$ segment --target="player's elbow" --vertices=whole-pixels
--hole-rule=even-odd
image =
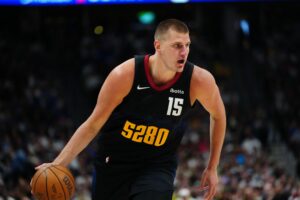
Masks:
[[[210,113],[211,117],[215,120],[219,120],[226,121],[226,112],[225,107],[222,101],[220,102],[218,102],[218,103],[215,107],[214,111]]]

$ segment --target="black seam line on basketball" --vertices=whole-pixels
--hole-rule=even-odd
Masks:
[[[36,179],[35,183],[34,184],[33,191],[35,191],[37,182],[38,182],[38,178],[42,175],[45,170],[43,170],[38,176]]]
[[[66,200],[66,196],[63,185],[60,181],[60,179],[58,177],[51,168],[48,169],[55,175],[59,182],[64,194],[65,200]]]
[[[46,173],[46,191],[48,200],[49,200],[48,188],[47,185],[48,185],[47,180],[47,174],[45,169],[43,172]]]
[[[62,170],[58,168],[54,165],[51,167],[53,167],[58,170],[66,174],[65,171]],[[72,181],[74,188],[75,186],[75,181],[73,181],[73,178],[68,175],[69,179]],[[72,175],[72,174],[71,173],[71,175]]]

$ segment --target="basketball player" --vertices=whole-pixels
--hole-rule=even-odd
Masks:
[[[206,187],[205,199],[212,199],[215,194],[218,181],[217,168],[225,133],[226,120],[224,106],[218,88],[212,75],[207,71],[187,61],[191,44],[188,27],[181,21],[174,19],[168,19],[160,23],[156,30],[154,39],[155,55],[138,56],[128,60],[113,69],[105,81],[100,91],[97,103],[91,115],[76,131],[70,140],[55,160],[51,163],[45,163],[37,167],[37,169],[53,164],[67,166],[91,141],[101,129],[99,137],[99,151],[95,164],[95,171],[93,183],[93,200],[172,200],[173,184],[176,172],[176,150],[182,137],[182,131],[177,131],[183,116],[198,100],[210,114],[210,155],[208,164],[202,175],[200,190]]]

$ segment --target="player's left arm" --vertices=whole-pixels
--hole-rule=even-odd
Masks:
[[[216,192],[216,187],[218,183],[217,168],[219,163],[220,157],[225,135],[226,123],[226,115],[224,105],[220,93],[219,89],[212,74],[206,70],[202,68],[195,66],[192,76],[190,90],[191,100],[191,104],[198,100],[203,106],[210,114],[210,155],[207,167],[202,175],[201,186],[203,189],[206,185],[209,187],[208,191],[205,196],[206,199],[212,199]]]

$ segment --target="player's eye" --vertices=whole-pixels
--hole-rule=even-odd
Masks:
[[[174,44],[173,47],[177,49],[180,49],[184,46],[181,44]]]

